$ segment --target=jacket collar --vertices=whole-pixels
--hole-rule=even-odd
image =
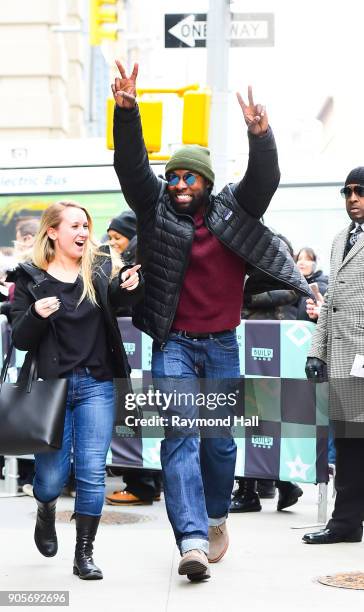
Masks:
[[[37,285],[46,280],[46,277],[45,272],[30,262],[25,262],[17,264],[19,265],[17,266],[26,273]]]

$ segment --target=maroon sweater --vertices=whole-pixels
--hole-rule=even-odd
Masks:
[[[216,332],[234,328],[240,323],[243,294],[243,288],[245,272],[245,262],[224,245],[210,232],[204,223],[204,218],[201,213],[197,213],[194,218],[196,229],[189,260],[172,329],[177,330],[186,330],[190,332]]]

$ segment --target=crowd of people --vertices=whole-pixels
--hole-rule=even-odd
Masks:
[[[243,178],[213,194],[215,177],[208,149],[193,144],[179,148],[169,159],[162,179],[150,169],[136,98],[137,64],[129,76],[120,62],[116,62],[120,73],[112,85],[115,102],[114,120],[115,170],[130,210],[111,220],[101,245],[94,239],[92,219],[86,209],[73,201],[60,201],[46,208],[37,228],[26,228],[25,257],[19,257],[15,275],[1,280],[8,290],[5,311],[11,324],[14,345],[27,353],[18,381],[24,380],[35,354],[40,378],[68,378],[68,391],[63,444],[61,450],[36,455],[32,491],[38,509],[34,537],[39,552],[47,558],[56,555],[58,546],[55,522],[56,502],[74,470],[76,545],[72,572],[84,580],[102,579],[102,572],[93,559],[93,548],[105,498],[106,459],[115,420],[122,418],[123,394],[130,389],[130,371],[116,317],[132,315],[134,325],[153,338],[152,373],[154,388],[162,393],[188,389],[192,397],[186,405],[171,402],[165,413],[165,436],[161,445],[162,474],[144,470],[119,470],[125,484],[106,496],[107,504],[123,506],[152,503],[159,500],[163,489],[167,513],[181,557],[177,572],[194,582],[210,579],[210,565],[220,561],[229,547],[228,513],[261,511],[260,498],[278,496],[277,511],[295,505],[303,491],[296,483],[240,478],[233,494],[236,446],[230,427],[214,426],[214,434],[172,423],[182,417],[197,418],[198,408],[192,399],[203,385],[229,395],[241,373],[236,328],[243,319],[310,320],[317,323],[306,367],[307,377],[317,382],[336,377],[348,382],[354,354],[364,354],[361,261],[364,256],[364,167],[350,171],[342,191],[351,225],[334,240],[330,280],[319,267],[315,251],[305,245],[295,254],[289,239],[269,229],[261,221],[280,180],[276,145],[265,107],[255,103],[250,86],[246,102],[240,94],[236,95],[248,133],[249,161]],[[319,544],[362,540],[362,497],[364,493],[360,471],[363,445],[347,422],[361,423],[362,379],[350,383],[349,398],[335,388],[335,399],[345,431],[333,429],[337,454],[328,459],[336,464],[336,502],[333,517],[324,530],[304,535],[304,542]],[[229,414],[224,404],[221,415]]]

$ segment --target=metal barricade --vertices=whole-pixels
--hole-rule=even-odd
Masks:
[[[252,322],[242,322],[237,331],[241,355],[241,374],[247,378],[251,377],[250,382],[260,376],[288,380],[304,378],[304,363],[308,344],[314,326],[310,323],[294,321],[256,321]],[[107,459],[107,464],[150,469],[160,469],[158,448],[159,439],[144,440],[129,439],[115,435]],[[125,317],[118,320],[125,347],[132,370],[132,375],[146,381],[150,379],[150,368],[152,340],[132,326],[131,319]],[[0,496],[9,495],[17,495],[18,463],[16,457],[6,457],[3,472],[4,480],[0,480]],[[327,511],[327,487],[324,476],[325,470],[324,461],[316,459],[320,468],[316,475],[316,480],[319,484],[318,507],[318,523],[325,522]],[[9,347],[9,330],[6,317],[0,315],[0,336],[1,340],[0,357],[2,361]],[[23,351],[15,351],[14,372],[21,366],[24,356]],[[256,477],[268,478],[270,475],[256,473]],[[268,334],[271,346],[266,349],[266,338]],[[282,480],[295,480],[284,473]],[[244,476],[244,471],[236,473]],[[306,482],[316,482],[313,478]]]

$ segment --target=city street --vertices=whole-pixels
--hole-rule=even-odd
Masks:
[[[325,546],[311,546],[302,544],[300,540],[306,529],[292,529],[304,525],[314,525],[317,515],[317,488],[313,485],[304,485],[304,495],[292,509],[279,513],[275,510],[277,500],[262,500],[263,511],[256,513],[230,515],[229,522],[231,541],[229,551],[220,563],[210,567],[212,576],[209,582],[193,584],[176,573],[179,559],[166,515],[163,501],[150,506],[119,508],[105,506],[105,512],[115,512],[124,516],[125,525],[102,525],[96,541],[95,560],[104,571],[104,581],[83,582],[72,574],[72,560],[75,528],[73,523],[57,523],[60,550],[55,558],[46,559],[39,554],[33,542],[34,502],[31,497],[22,497],[1,499],[0,543],[2,553],[0,557],[0,590],[68,590],[70,599],[69,609],[76,612],[91,611],[160,612],[240,610],[320,611],[349,609],[356,612],[363,609],[363,592],[329,587],[317,583],[316,577],[343,571],[364,570],[364,544],[341,544]],[[73,499],[63,496],[59,503],[59,511],[72,511]],[[120,478],[108,478],[108,492],[118,486]],[[329,513],[333,506],[330,498]],[[332,484],[328,493],[331,498]]]
[[[0,380],[0,610],[65,608],[71,612],[364,612],[364,506],[364,124],[356,114],[364,81],[346,76],[362,54],[364,3],[308,0],[303,3],[245,0],[0,0]],[[272,496],[272,478],[278,479],[275,499],[259,499],[256,478],[264,480]],[[207,510],[212,520],[209,556],[220,562],[208,565]],[[230,498],[234,475],[236,496]]]

